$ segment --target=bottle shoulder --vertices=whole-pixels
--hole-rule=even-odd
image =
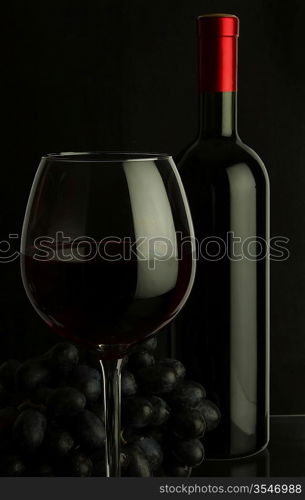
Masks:
[[[217,139],[213,139],[197,141],[191,145],[177,161],[178,170],[183,174],[186,170],[199,171],[216,171],[230,169],[235,165],[239,165],[239,169],[248,169],[262,173],[268,181],[268,176],[266,168],[262,160],[254,150],[240,140],[235,140],[223,138]]]

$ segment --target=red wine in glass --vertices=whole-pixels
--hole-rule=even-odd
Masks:
[[[43,157],[35,177],[26,211],[21,238],[21,270],[24,287],[33,307],[53,331],[87,348],[94,349],[99,357],[103,374],[106,436],[106,473],[108,477],[120,476],[119,455],[120,413],[120,377],[122,358],[134,344],[155,333],[174,318],[187,300],[194,278],[196,260],[193,229],[189,208],[180,178],[172,158],[166,155],[127,153],[60,153]]]

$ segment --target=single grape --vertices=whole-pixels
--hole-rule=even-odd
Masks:
[[[144,368],[146,368],[155,364],[155,359],[153,355],[149,352],[145,350],[136,350],[136,351],[130,354],[129,356],[128,365],[128,369],[136,373]]]
[[[55,344],[45,355],[50,361],[51,365],[57,373],[62,375],[66,375],[78,364],[79,360],[79,353],[77,348],[73,344],[66,342]]]
[[[130,445],[125,447],[125,451],[128,456],[128,464],[127,468],[122,471],[124,476],[133,477],[151,477],[152,473],[149,462],[142,452],[138,448],[133,446],[134,445]]]
[[[150,352],[155,351],[155,350],[157,347],[157,337],[154,335],[148,338],[135,346],[134,350],[146,350]]]
[[[221,417],[221,414],[219,409],[216,405],[216,404],[209,400],[205,399],[198,404],[197,408],[203,417],[206,423],[207,431],[211,431],[215,429],[218,425],[220,421]]]
[[[159,426],[163,424],[163,423],[167,421],[170,415],[170,408],[166,402],[161,398],[157,396],[152,396],[147,399],[151,402],[151,403],[153,407],[153,412],[152,417],[150,423],[151,426]]]
[[[46,427],[47,423],[46,418],[42,413],[36,410],[27,409],[20,413],[15,422],[13,428],[13,440],[19,450],[27,452],[32,452],[36,450],[42,444],[45,434]]]
[[[171,392],[177,384],[177,380],[175,372],[172,368],[160,364],[156,364],[143,369],[139,374],[139,379],[141,386],[142,391],[151,394],[163,394]]]
[[[191,439],[189,440],[177,440],[172,443],[171,451],[175,458],[182,463],[190,467],[194,467],[199,465],[204,459],[204,449],[202,444],[199,439]]]
[[[44,445],[47,452],[52,456],[59,456],[61,457],[67,455],[72,449],[74,445],[74,441],[70,433],[64,430],[60,429],[50,429],[46,434]]]
[[[137,391],[137,384],[133,374],[131,372],[127,370],[123,370],[121,380],[121,387],[122,395],[123,397],[127,397],[135,395]]]
[[[181,382],[184,378],[186,371],[186,370],[183,364],[178,360],[170,358],[166,358],[159,361],[160,364],[171,368],[175,371],[176,377],[178,382]]]
[[[83,410],[86,404],[86,398],[80,391],[73,387],[63,387],[55,390],[50,395],[47,400],[47,410],[49,415],[55,417],[69,417],[75,415],[82,410]]]
[[[136,448],[140,449],[148,461],[152,470],[156,470],[161,464],[163,460],[163,454],[162,449],[160,445],[157,441],[150,437],[141,437],[140,439],[136,440],[133,444]]]
[[[192,468],[186,465],[184,465],[176,461],[174,460],[176,459],[171,458],[171,460],[163,464],[163,468],[164,470],[165,476],[170,477],[190,477],[192,470]]]
[[[92,450],[104,447],[105,439],[105,429],[104,425],[98,417],[93,413],[86,409],[77,414],[75,418],[73,424],[75,437],[80,443],[83,448],[87,450]]]
[[[26,361],[17,369],[16,374],[17,387],[21,392],[30,393],[38,387],[47,383],[50,381],[50,371],[45,361],[32,359],[27,361]]]
[[[144,427],[149,424],[153,413],[153,407],[151,403],[147,399],[140,397],[135,397],[133,398],[126,398],[122,403],[122,416],[123,422],[132,427],[136,428],[140,428]]]
[[[101,376],[99,372],[95,369],[87,365],[79,365],[73,369],[69,377],[70,385],[76,388],[85,395],[87,402],[94,402],[98,400],[100,396],[102,391],[101,382]]]
[[[187,408],[191,409],[196,408],[200,401],[206,397],[206,392],[203,386],[196,382],[185,380],[180,383],[172,392],[169,396],[168,400],[171,406],[178,408]]]
[[[0,379],[4,384],[5,386],[9,388],[13,388],[15,386],[16,378],[16,373],[21,364],[20,362],[15,359],[10,359],[1,364],[0,369]]]
[[[182,439],[200,438],[203,436],[206,429],[206,424],[205,420],[202,415],[198,410],[194,409],[180,409],[171,417],[169,428],[172,433],[179,438]]]

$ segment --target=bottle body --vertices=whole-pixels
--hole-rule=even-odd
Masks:
[[[236,137],[211,137],[201,138],[184,154],[178,166],[190,205],[197,242],[198,261],[195,282],[189,300],[171,327],[171,355],[184,362],[189,377],[203,384],[207,391],[208,398],[217,404],[221,412],[221,421],[218,428],[204,437],[207,458],[233,458],[250,455],[263,449],[268,442],[269,396],[268,382],[269,365],[269,280],[268,257],[269,222],[269,187],[268,178],[264,165],[257,155]]]

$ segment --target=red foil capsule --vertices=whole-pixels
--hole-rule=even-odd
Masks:
[[[237,90],[237,39],[239,35],[239,20],[236,16],[225,14],[211,14],[198,17],[199,53],[199,82],[200,92],[233,92]]]

